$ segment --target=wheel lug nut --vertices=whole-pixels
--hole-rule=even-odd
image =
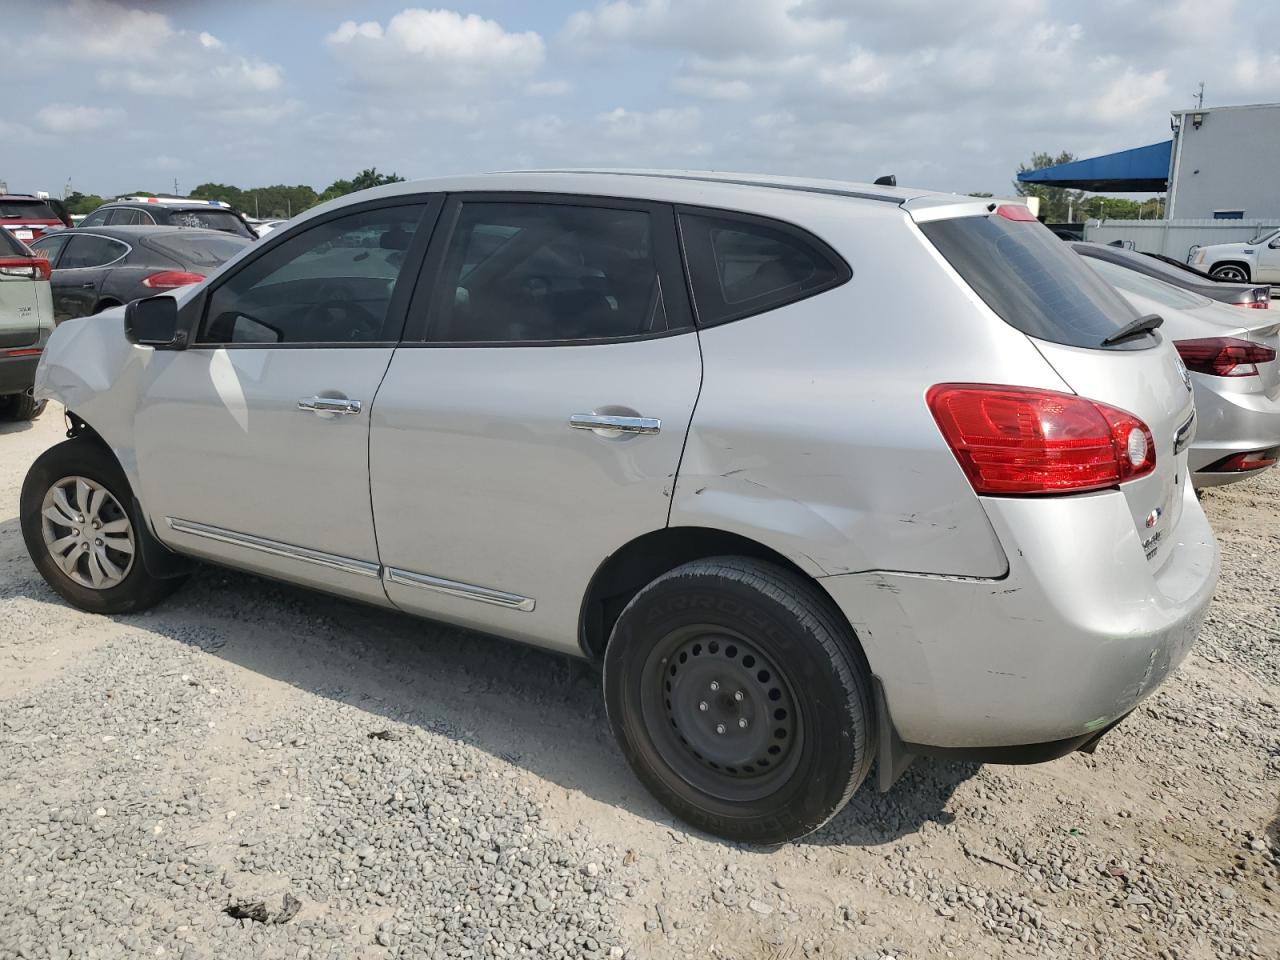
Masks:
[[[77,521],[81,523],[85,522],[85,517],[82,515],[77,515]]]
[[[738,702],[743,701],[744,697],[743,692],[739,690],[734,693],[734,700]]]
[[[80,530],[77,528],[73,528],[73,536],[77,536],[77,538],[80,534]]]
[[[709,704],[705,701],[701,701],[699,704],[699,711],[706,712],[709,708]]]
[[[739,718],[738,723],[739,728],[744,729],[748,728],[748,721],[745,717],[743,718]]]
[[[717,723],[715,729],[717,734],[724,734],[726,730],[725,724],[721,723]]]
[[[719,690],[720,686],[718,681],[711,681],[709,686],[710,690],[714,692]]]
[[[103,545],[103,541],[100,537],[95,540],[96,545],[101,546]]]

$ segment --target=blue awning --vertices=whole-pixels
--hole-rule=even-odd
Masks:
[[[1167,190],[1167,186],[1172,144],[1172,140],[1019,174],[1017,178],[1019,182],[1093,191],[1138,192],[1158,192]]]

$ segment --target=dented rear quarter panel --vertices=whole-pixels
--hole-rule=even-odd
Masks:
[[[765,313],[701,331],[703,383],[673,497],[671,526],[719,527],[765,543],[816,577],[880,570],[998,578],[1008,571],[1007,559],[982,506],[942,438],[924,400],[927,389],[937,382],[1009,382],[1060,390],[1069,389],[1024,336],[994,315],[958,277],[899,208],[882,204],[828,205],[810,212],[802,223],[844,255],[854,274],[842,287]]]

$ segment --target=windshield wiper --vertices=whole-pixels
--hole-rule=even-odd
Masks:
[[[1102,341],[1102,346],[1111,346],[1149,333],[1162,326],[1163,318],[1159,315],[1154,313],[1141,316]]]

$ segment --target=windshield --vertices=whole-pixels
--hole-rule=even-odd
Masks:
[[[1166,307],[1177,309],[1195,309],[1213,303],[1209,299],[1119,265],[1091,258],[1084,258],[1089,267],[1110,284],[1123,292],[1144,297]]]
[[[185,209],[171,211],[168,218],[169,224],[177,226],[212,229],[252,239],[257,239],[241,218],[231,211],[215,209]]]
[[[5,219],[46,220],[59,221],[59,217],[49,204],[42,200],[36,199],[5,199],[0,201],[0,218]]]
[[[250,244],[249,239],[233,236],[198,234],[175,234],[148,238],[148,243],[156,249],[178,260],[187,266],[210,268],[220,266]]]

